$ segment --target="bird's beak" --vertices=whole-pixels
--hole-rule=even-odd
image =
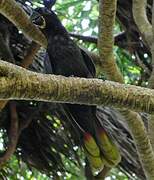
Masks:
[[[32,22],[40,28],[40,29],[44,29],[46,26],[46,22],[43,16],[42,17],[39,13],[35,12],[31,15],[31,17],[30,18]]]

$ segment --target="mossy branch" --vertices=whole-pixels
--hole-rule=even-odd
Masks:
[[[0,61],[0,88],[0,99],[7,100],[13,99],[20,100],[30,100],[56,102],[64,102],[81,104],[106,105],[115,107],[120,108],[128,108],[133,109],[137,111],[142,111],[150,113],[153,113],[154,109],[154,90],[139,87],[130,85],[124,85],[117,83],[108,81],[104,81],[99,79],[90,79],[69,77],[69,78],[61,76],[49,75],[38,73],[32,72],[18,66],[9,63],[4,61]]]
[[[152,72],[150,77],[148,81],[148,87],[154,89],[154,1],[153,1],[152,16],[152,37],[153,39],[151,47],[152,61]],[[149,119],[148,125],[148,129],[149,135],[153,149],[154,151],[154,115],[151,115]]]
[[[99,19],[99,42],[98,40],[100,59],[101,57],[102,62],[103,70],[106,71],[107,76],[110,80],[117,81],[123,83],[124,83],[124,81],[123,77],[116,64],[113,53],[113,44],[114,46],[113,37],[113,29],[115,21],[116,5],[116,0],[100,0],[99,9],[100,16]],[[118,110],[123,114],[131,132],[135,142],[139,155],[145,174],[148,179],[152,179],[154,176],[154,154],[145,128],[141,118],[138,114],[132,111],[128,111],[123,112],[123,108]],[[139,101],[142,99],[140,98],[137,100]],[[143,141],[141,140],[144,139]]]
[[[146,13],[146,10],[147,0],[135,0],[131,1],[133,2],[133,9],[132,7],[133,15],[134,19],[136,24],[144,39],[145,39],[149,46],[150,47],[152,43],[152,27],[149,21],[148,20]]]
[[[150,140],[147,134],[143,121],[140,120],[140,115],[137,113],[132,111],[124,110],[120,110],[121,114],[127,119],[127,123],[130,129],[134,140],[136,145],[138,154],[141,161],[142,166],[146,176],[148,180],[153,180],[154,178],[154,155]],[[133,128],[136,127],[137,127],[137,129]]]
[[[0,13],[2,14],[12,22],[17,28],[21,30],[24,34],[25,35],[39,44],[44,47],[46,47],[47,46],[47,42],[45,37],[35,25],[30,21],[28,16],[25,12],[19,5],[15,0],[0,0]]]
[[[113,29],[115,22],[116,8],[117,0],[100,0],[99,3],[99,36],[98,43],[99,53],[101,60],[102,63],[101,64],[102,69],[104,70],[108,78],[113,80],[114,81],[120,82],[122,83],[124,82],[123,79],[114,59],[113,49],[114,43]],[[116,76],[112,75],[115,74],[116,74]]]
[[[36,54],[40,48],[40,45],[34,42],[32,42],[32,43],[28,50],[26,55],[23,60],[21,64],[22,67],[27,68],[32,64]],[[3,110],[3,109],[6,105],[8,101],[0,101],[0,111]]]

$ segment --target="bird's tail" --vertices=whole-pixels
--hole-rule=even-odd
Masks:
[[[94,171],[98,171],[102,170],[104,166],[108,167],[112,168],[111,167],[115,166],[120,162],[121,158],[120,153],[118,148],[111,138],[109,137],[107,133],[102,126],[100,122],[98,117],[96,115],[96,108],[93,106],[77,105],[73,105],[63,104],[62,107],[68,118],[76,128],[79,132],[82,143],[83,148],[92,168]]]
[[[92,169],[98,171],[102,170],[104,166],[109,167],[111,167],[110,168],[115,166],[120,162],[121,158],[121,156],[119,150],[117,146],[113,141],[108,135],[104,128],[100,126],[97,125],[100,123],[96,122],[95,133],[95,135],[91,135],[90,133],[86,132],[84,134],[84,149],[88,159],[91,165]],[[97,120],[98,122],[98,119]]]

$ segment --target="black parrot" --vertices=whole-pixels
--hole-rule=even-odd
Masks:
[[[38,25],[46,37],[48,42],[47,51],[49,58],[46,58],[45,65],[48,73],[58,75],[62,75],[67,77],[72,76],[76,77],[93,78],[95,77],[95,67],[90,57],[86,53],[83,49],[79,48],[75,43],[70,37],[68,33],[60,21],[55,13],[47,8],[37,8],[32,17],[32,21],[37,25]],[[101,169],[104,165],[108,166],[112,166],[116,164],[120,161],[120,156],[118,151],[115,145],[109,138],[99,121],[96,114],[96,106],[81,105],[73,104],[61,104],[64,110],[67,115],[76,126],[79,130],[84,148],[88,158],[92,166],[96,169]]]

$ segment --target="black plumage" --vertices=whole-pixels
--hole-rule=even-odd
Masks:
[[[56,0],[43,0],[44,5],[47,9],[51,9],[51,7],[55,4]]]
[[[94,63],[93,65],[92,59],[88,56],[86,52],[78,46],[76,44],[70,37],[67,31],[62,24],[55,13],[53,11],[46,8],[37,8],[35,14],[32,19],[35,24],[39,25],[42,29],[42,31],[46,37],[48,42],[47,51],[49,57],[45,59],[45,68],[48,73],[58,75],[62,75],[67,77],[71,76],[78,77],[90,78],[94,78],[96,73]],[[90,133],[94,138],[99,147],[98,129],[102,127],[101,126],[99,120],[96,115],[96,106],[92,106],[75,104],[59,104],[70,121],[71,120],[74,125],[79,131],[80,136],[82,140],[85,133]]]

